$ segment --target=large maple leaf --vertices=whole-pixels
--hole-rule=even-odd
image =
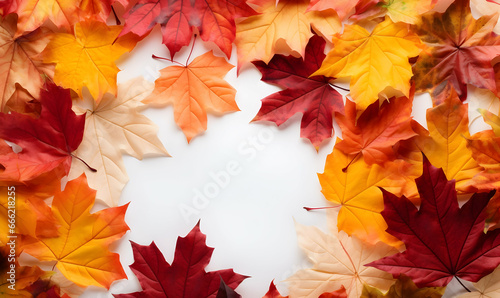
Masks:
[[[188,141],[188,142],[195,136],[207,129],[207,110],[219,114],[239,110],[234,99],[236,91],[232,86],[223,79],[226,74],[233,66],[227,62],[224,58],[214,56],[212,52],[208,52],[196,58],[188,66],[171,66],[165,68],[160,71],[160,76],[155,82],[155,88],[150,96],[142,101],[157,107],[163,107],[173,103],[174,107],[174,117],[175,121],[183,131]]]
[[[262,0],[257,2],[259,15],[249,17],[237,23],[237,30],[235,42],[237,47],[238,59],[238,70],[247,63],[254,60],[260,60],[267,64],[275,53],[297,53],[303,58],[305,54],[305,49],[309,39],[314,35],[311,31],[311,26],[319,33],[328,38],[341,30],[341,24],[335,13],[310,11],[306,13],[309,0],[284,0],[280,1],[276,4],[276,0]],[[286,46],[279,45],[284,42]]]
[[[116,96],[116,79],[119,69],[114,63],[121,55],[131,50],[135,45],[134,41],[127,37],[117,38],[122,28],[121,26],[108,26],[104,23],[93,21],[85,21],[75,25],[74,30],[74,34],[60,33],[56,33],[47,46],[41,54],[45,63],[56,63],[55,67],[54,82],[62,87],[74,89],[82,98],[82,89],[85,85],[96,101],[101,99],[104,93],[109,92]]]
[[[433,165],[442,168],[446,176],[450,180],[455,178],[457,190],[461,192],[473,192],[472,182],[472,178],[482,170],[478,163],[473,158],[472,151],[467,148],[469,133],[468,104],[462,104],[453,89],[450,96],[445,99],[443,103],[427,110],[427,124],[429,132],[429,136],[421,136],[414,138],[419,151],[423,152]]]
[[[474,282],[493,271],[500,263],[500,230],[494,230],[484,234],[484,222],[487,216],[485,209],[494,192],[486,193],[476,193],[460,208],[458,204],[454,180],[448,181],[443,171],[431,165],[426,158],[423,164],[423,175],[416,180],[421,200],[421,204],[419,210],[414,204],[404,197],[400,198],[384,190],[384,199],[385,207],[382,215],[388,225],[387,232],[403,241],[406,247],[404,252],[372,262],[366,265],[390,272],[395,276],[404,274],[410,277],[418,287],[429,286],[445,286],[455,277]]]
[[[436,13],[423,16],[420,23],[415,27],[415,31],[426,45],[427,49],[422,52],[413,68],[416,87],[418,91],[432,90],[436,96],[448,85],[455,89],[463,101],[467,96],[467,84],[490,90],[496,94],[495,74],[492,64],[492,60],[500,55],[500,38],[491,31],[497,22],[497,17],[493,15],[484,16],[475,21],[471,14],[468,0],[457,0],[443,13]]]
[[[6,154],[0,155],[0,164],[5,168],[0,174],[0,182],[25,182],[61,166],[65,175],[69,172],[73,154],[82,140],[85,121],[85,117],[76,115],[71,109],[71,104],[70,92],[47,82],[46,89],[41,91],[40,98],[42,109],[39,119],[13,112],[9,114],[0,113],[0,138],[16,144],[22,148],[22,152],[16,153],[12,151]]]
[[[125,213],[128,205],[105,209],[91,214],[90,211],[94,204],[96,192],[88,187],[86,177],[83,175],[78,178],[70,181],[66,184],[65,189],[56,193],[52,202],[52,212],[57,222],[60,226],[58,236],[49,238],[43,237],[26,237],[22,239],[20,247],[27,253],[42,261],[57,261],[56,266],[66,278],[81,286],[96,286],[109,288],[114,280],[126,278],[126,275],[120,263],[118,254],[109,251],[109,246],[124,235],[129,229],[124,220]]]
[[[376,26],[371,33],[359,25],[346,25],[342,34],[335,35],[333,39],[334,48],[328,53],[320,69],[313,74],[339,78],[351,77],[350,83],[351,95],[359,110],[364,110],[372,103],[378,100],[380,94],[387,98],[402,94],[409,98],[410,86],[410,79],[412,75],[412,70],[408,58],[417,56],[422,51],[419,47],[421,43],[417,35],[409,31],[408,25],[401,23],[394,23],[387,17],[386,20]]]
[[[74,153],[98,171],[92,171],[81,162],[74,161],[69,175],[70,179],[78,177],[85,171],[90,186],[97,190],[97,198],[110,206],[117,206],[121,191],[128,180],[125,167],[122,158],[123,153],[130,155],[138,159],[148,156],[169,155],[156,135],[157,127],[146,117],[138,112],[146,106],[141,101],[150,94],[153,88],[153,84],[140,78],[136,78],[118,86],[118,98],[107,93],[98,104],[91,98],[75,101],[74,111],[85,114],[86,119],[85,130],[82,143]]]
[[[132,32],[141,36],[145,35],[153,28],[155,24],[160,23],[162,28],[163,42],[168,48],[172,59],[177,52],[184,46],[189,44],[193,34],[193,27],[197,28],[200,34],[201,39],[205,41],[213,41],[230,59],[232,47],[236,32],[235,19],[242,17],[247,17],[255,14],[255,12],[244,0],[228,1],[205,0],[185,1],[175,0],[171,1],[161,0],[141,0],[125,14],[126,23],[121,35]]]
[[[350,235],[355,235],[359,238],[368,242],[373,243],[380,241],[396,246],[402,243],[385,231],[387,226],[380,214],[384,207],[382,193],[378,187],[390,188],[395,192],[401,192],[404,184],[403,178],[399,177],[397,165],[387,161],[383,167],[377,164],[369,165],[360,157],[347,155],[335,147],[332,153],[327,156],[324,173],[318,175],[322,188],[322,192],[327,200],[340,205],[338,220],[338,229],[344,231]]]
[[[132,242],[134,258],[134,263],[130,267],[138,279],[142,287],[143,291],[127,294],[115,294],[114,297],[119,298],[146,297],[156,298],[167,297],[204,298],[216,298],[217,294],[222,279],[230,288],[234,289],[247,277],[234,272],[232,269],[228,269],[206,272],[205,268],[209,263],[214,249],[206,245],[206,235],[201,232],[198,224],[184,237],[179,237],[177,241],[174,259],[171,265],[166,261],[163,255],[154,242],[146,246],[140,245]]]
[[[331,87],[328,78],[321,76],[310,77],[311,74],[319,68],[324,58],[325,41],[320,36],[313,36],[307,45],[304,59],[290,56],[275,55],[267,65],[261,61],[252,62],[263,75],[262,80],[269,83],[274,83],[286,89],[268,96],[262,100],[262,106],[253,121],[264,120],[273,121],[279,126],[296,113],[303,113],[301,125],[301,137],[308,138],[317,149],[322,141],[332,136],[333,127],[332,120],[334,111],[343,115],[343,100],[341,94]]]
[[[0,111],[5,112],[5,106],[16,90],[16,84],[20,85],[25,89],[33,96],[37,98],[39,97],[41,87],[43,86],[43,80],[42,75],[46,75],[50,77],[54,74],[52,65],[43,64],[41,60],[36,57],[45,47],[49,41],[49,36],[47,30],[43,29],[39,29],[23,36],[15,37],[17,19],[15,14],[10,14],[4,18],[0,16]]]
[[[396,253],[397,250],[383,243],[378,243],[374,245],[370,245],[355,237],[350,237],[342,231],[338,232],[335,226],[335,214],[329,224],[330,229],[329,234],[325,234],[315,227],[309,227],[296,224],[296,228],[299,245],[313,264],[313,268],[300,270],[286,280],[289,284],[290,297],[302,297],[315,298],[326,292],[331,292],[343,286],[349,298],[360,297],[364,283],[386,291],[393,282],[392,276],[382,271],[363,266],[368,262]]]
[[[404,97],[392,99],[390,102],[385,102],[379,107],[378,101],[372,104],[358,117],[355,104],[350,101],[346,101],[346,110],[345,115],[336,115],[337,122],[342,130],[343,140],[336,144],[336,148],[342,151],[346,154],[362,154],[366,163],[371,164],[375,163],[382,164],[387,161],[395,158],[393,146],[395,146],[398,141],[406,139],[416,135],[411,126],[412,96],[411,99]]]

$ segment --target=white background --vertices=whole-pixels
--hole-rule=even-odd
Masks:
[[[169,263],[173,261],[175,246],[178,236],[185,236],[201,218],[201,231],[207,235],[207,244],[215,249],[207,271],[231,268],[236,272],[251,277],[243,281],[236,291],[246,298],[262,297],[267,291],[271,280],[275,279],[282,294],[286,294],[286,284],[281,282],[298,270],[311,267],[297,245],[293,219],[300,223],[317,226],[326,231],[325,211],[307,212],[302,207],[307,206],[316,207],[329,205],[322,195],[317,173],[323,172],[326,157],[332,150],[335,138],[323,143],[318,152],[308,140],[299,138],[301,114],[297,114],[278,129],[273,123],[249,123],[258,112],[262,98],[281,89],[260,81],[261,74],[252,66],[243,70],[237,78],[235,68],[228,73],[226,80],[237,89],[236,101],[241,111],[219,117],[209,115],[207,132],[194,138],[189,145],[184,135],[174,122],[173,107],[158,109],[148,108],[143,113],[159,126],[158,136],[171,156],[147,158],[141,161],[125,156],[125,163],[130,180],[123,191],[119,205],[130,203],[125,219],[131,230],[113,248],[119,255],[129,279],[115,282],[108,293],[93,289],[87,290],[83,297],[107,297],[113,294],[140,291],[140,285],[128,266],[134,262],[129,239],[145,246],[155,241]],[[151,59],[152,54],[169,58],[168,50],[161,43],[161,31],[157,28],[120,62],[119,66],[122,70],[118,76],[119,83],[140,75],[153,82],[159,75],[159,70],[172,64],[168,62]],[[197,207],[192,203],[198,189],[201,193],[214,179],[211,174],[223,171],[230,162],[238,164],[239,173],[231,178],[225,187],[219,187],[217,193],[204,208],[198,208],[199,214],[188,217],[182,215],[180,208],[184,206]],[[415,101],[414,117],[422,124],[425,120],[425,109],[431,105],[429,96],[419,96]],[[214,46],[205,44],[198,38],[190,61],[212,48],[219,57],[223,55]],[[184,64],[191,48],[186,46],[174,59]],[[229,63],[236,65],[236,53],[234,49]],[[252,139],[258,139],[259,146],[252,145]]]

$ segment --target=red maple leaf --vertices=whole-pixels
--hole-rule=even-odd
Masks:
[[[330,78],[323,76],[309,76],[319,69],[325,57],[324,51],[325,43],[324,39],[315,35],[310,39],[305,51],[305,59],[289,56],[275,55],[267,65],[261,61],[253,62],[262,74],[262,81],[276,84],[286,89],[270,95],[262,99],[262,106],[253,121],[265,120],[274,122],[279,126],[296,113],[303,113],[301,124],[301,137],[308,138],[317,149],[322,141],[332,136],[333,127],[332,123],[333,113],[337,112],[343,114],[344,110],[342,95],[329,85]]]
[[[232,289],[236,288],[247,276],[240,275],[229,269],[206,272],[205,268],[210,261],[211,256],[214,249],[205,245],[206,235],[201,232],[198,223],[186,237],[179,237],[176,246],[174,260],[171,265],[166,261],[154,242],[147,246],[143,246],[132,242],[134,258],[134,263],[130,267],[138,279],[144,291],[127,294],[113,295],[118,298],[147,297],[152,297],[156,298],[167,297],[202,298],[207,297],[215,298],[221,285],[220,281],[221,279]]]
[[[424,157],[423,174],[416,181],[422,203],[419,210],[411,201],[404,197],[399,198],[387,191],[383,191],[385,208],[381,213],[388,225],[387,232],[403,241],[406,246],[406,251],[370,263],[364,266],[371,266],[391,273],[396,277],[402,274],[409,276],[418,287],[439,287],[446,286],[453,277],[475,282],[484,276],[492,272],[500,263],[500,230],[498,229],[484,233],[484,223],[487,216],[485,209],[494,192],[486,193],[476,193],[460,209],[458,203],[454,180],[448,181],[442,169],[432,166],[428,160]]]
[[[257,14],[251,7],[247,5],[245,0],[236,0],[232,1],[224,0],[194,0],[190,1],[182,0],[140,0],[135,6],[128,10],[124,17],[126,19],[124,28],[120,36],[124,35],[130,31],[140,36],[147,34],[157,23],[161,24],[163,36],[163,42],[168,48],[172,57],[184,46],[188,45],[193,34],[193,27],[197,28],[200,34],[201,39],[205,41],[213,41],[230,59],[232,47],[236,32],[235,19],[241,17],[246,17]]]
[[[351,101],[346,101],[345,115],[337,115],[337,121],[342,131],[343,140],[336,144],[336,148],[347,154],[362,154],[366,163],[371,164],[376,163],[383,164],[385,161],[395,159],[393,147],[401,140],[409,139],[417,134],[413,131],[412,126],[413,121],[411,116],[414,91],[412,87],[410,93],[410,98],[402,97],[392,99],[380,105],[378,101],[372,104],[358,117],[355,103]]]
[[[62,165],[65,174],[69,173],[73,151],[77,149],[82,140],[86,115],[77,116],[72,110],[72,102],[69,90],[61,88],[52,83],[47,83],[41,92],[40,99],[42,110],[39,118],[35,118],[15,112],[8,114],[0,113],[0,138],[16,144],[22,148],[20,153],[11,152],[0,156],[0,165],[6,169],[0,173],[0,181],[24,182],[35,178]]]

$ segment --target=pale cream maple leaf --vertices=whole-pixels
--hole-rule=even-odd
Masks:
[[[392,275],[372,267],[367,267],[363,265],[398,252],[396,249],[381,242],[374,245],[369,244],[355,237],[351,237],[342,231],[338,232],[335,224],[336,220],[331,220],[329,224],[330,233],[326,234],[312,226],[304,226],[296,223],[296,228],[299,245],[313,264],[313,268],[300,270],[286,280],[289,284],[290,297],[301,297],[316,298],[323,293],[332,291],[344,286],[349,297],[360,297],[364,283],[386,292],[394,282]]]
[[[117,206],[122,189],[129,179],[122,159],[123,152],[138,159],[148,156],[168,156],[168,153],[157,136],[157,126],[149,119],[138,112],[146,106],[141,101],[150,94],[155,85],[141,78],[136,78],[118,86],[117,98],[107,92],[98,104],[91,98],[74,101],[74,110],[78,113],[86,113],[85,131],[82,142],[77,150],[73,154],[98,171],[93,171],[77,158],[73,159],[69,176],[70,180],[79,176],[82,172],[86,173],[90,187],[97,190],[97,198],[110,206]]]

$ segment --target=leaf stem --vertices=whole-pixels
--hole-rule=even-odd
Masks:
[[[352,163],[353,162],[355,161],[360,154],[360,152],[358,152],[348,164],[346,167],[342,169],[342,172],[346,173],[348,168]]]
[[[310,211],[318,210],[331,209],[339,208],[342,205],[339,205],[337,206],[320,207],[303,207],[305,210]]]
[[[88,164],[82,159],[79,157],[75,155],[71,154],[71,156],[79,160],[83,163],[93,172],[97,172],[97,170],[96,169],[92,167]]]
[[[193,51],[195,44],[197,36],[195,33],[194,38],[194,39],[190,52],[186,61],[186,67],[189,63],[189,60]]]
[[[459,285],[463,285],[462,286],[467,292],[471,292],[472,291],[468,289],[460,280],[457,276],[454,276],[456,280],[461,284]]]
[[[152,57],[154,59],[164,60],[167,61],[177,64],[181,66],[185,67],[187,66],[179,62],[172,59],[165,58],[163,57],[157,56],[153,54]]]

